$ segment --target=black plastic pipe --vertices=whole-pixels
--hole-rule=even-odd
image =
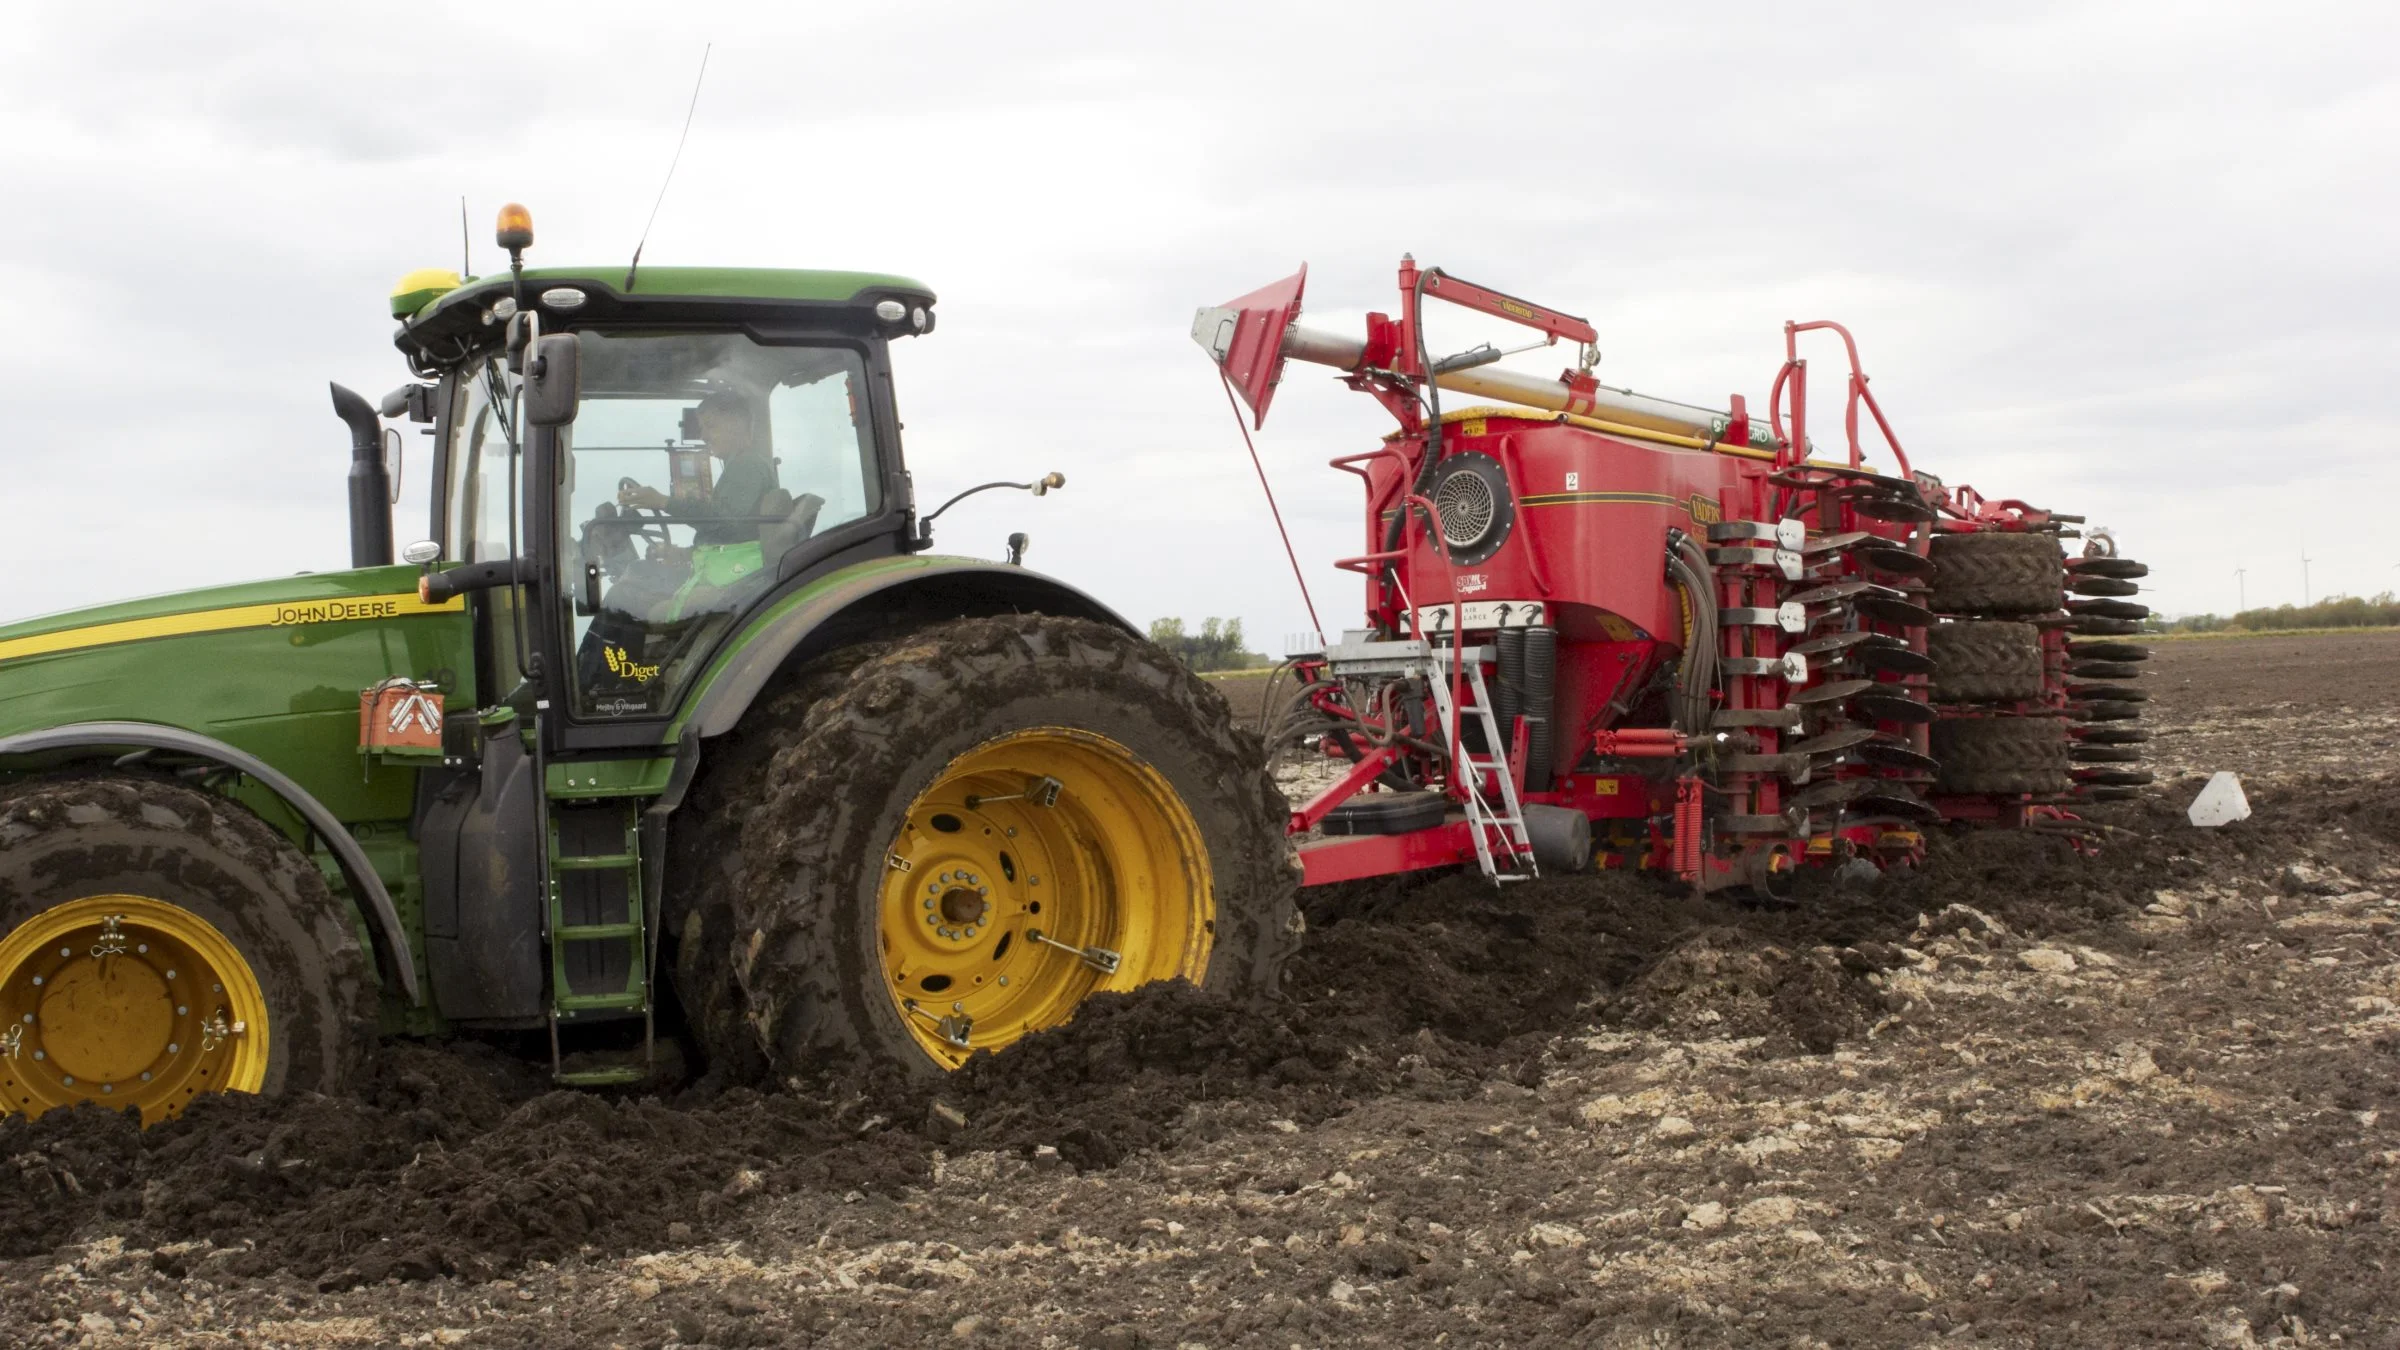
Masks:
[[[330,388],[334,410],[350,430],[352,459],[348,477],[352,568],[392,566],[394,555],[390,508],[390,481],[382,456],[380,424],[375,409],[361,395],[335,382]]]
[[[1502,628],[1496,634],[1498,687],[1494,693],[1495,708],[1502,745],[1494,748],[1497,753],[1505,753],[1513,742],[1515,721],[1523,707],[1523,678],[1525,659],[1524,629]]]
[[[1528,758],[1524,785],[1530,791],[1548,791],[1553,777],[1554,718],[1557,648],[1557,633],[1554,627],[1537,626],[1524,629],[1524,670],[1522,678],[1522,714],[1528,721]]]

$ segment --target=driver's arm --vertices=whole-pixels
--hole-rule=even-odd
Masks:
[[[616,498],[618,506],[665,510],[671,505],[669,496],[655,489],[628,480],[620,485]]]

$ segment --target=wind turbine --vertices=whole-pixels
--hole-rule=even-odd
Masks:
[[[2238,609],[2246,611],[2246,568],[2238,567],[2233,571],[2237,578],[2237,593],[2240,598]]]

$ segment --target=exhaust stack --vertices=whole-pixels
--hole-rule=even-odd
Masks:
[[[351,565],[354,569],[393,565],[390,480],[383,460],[378,413],[361,395],[337,383],[330,386],[334,410],[350,430],[352,459],[348,479],[350,515]]]

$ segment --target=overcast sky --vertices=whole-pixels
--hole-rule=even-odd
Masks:
[[[0,48],[0,278],[5,537],[0,620],[191,585],[345,565],[346,438],[324,392],[330,378],[375,397],[404,380],[385,297],[406,270],[458,264],[458,198],[469,199],[479,270],[496,268],[490,217],[511,198],[533,208],[539,265],[623,265],[668,162],[704,41],[716,44],[693,133],[646,262],[897,270],[941,294],[940,332],[899,346],[902,408],[921,500],[985,479],[1065,471],[1064,494],[984,497],[942,520],[944,549],[994,555],[1011,528],[1032,532],[1031,564],[1086,587],[1133,617],[1239,615],[1263,648],[1308,625],[1213,370],[1186,335],[1191,313],[1310,264],[1310,321],[1340,328],[1391,304],[1400,254],[1594,319],[1607,382],[1690,401],[1764,400],[1788,318],[1846,321],[1916,465],[1986,492],[2087,514],[2154,566],[2152,604],[2180,613],[2253,605],[2317,595],[2400,588],[2400,418],[2392,402],[2400,355],[2400,23],[2391,4],[1322,6],[1259,6],[752,5],[27,7]],[[1361,540],[1356,481],[1324,466],[1389,429],[1374,403],[1296,365],[1259,442],[1329,628],[1357,622],[1358,584],[1326,566]],[[423,534],[426,458],[411,461],[399,538]],[[1503,334],[1456,324],[1455,345]]]

